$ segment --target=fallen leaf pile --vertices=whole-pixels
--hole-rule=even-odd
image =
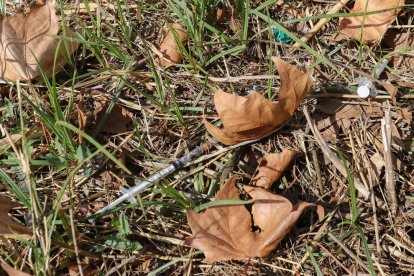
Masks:
[[[392,9],[384,12],[366,15],[364,16],[357,16],[340,18],[338,31],[340,33],[336,40],[348,38],[354,38],[366,42],[374,42],[381,38],[387,30],[388,26],[396,17],[400,11],[400,9]],[[354,13],[361,13],[382,10],[404,5],[405,0],[356,0],[351,12]]]
[[[313,205],[305,202],[299,203],[293,206],[289,200],[259,187],[255,187],[243,186],[244,189],[254,201],[252,207],[251,214],[244,205],[228,206],[217,206],[210,208],[203,213],[197,213],[191,210],[187,212],[187,218],[192,232],[192,236],[188,241],[191,247],[202,250],[205,255],[204,262],[210,263],[218,261],[233,260],[241,260],[250,258],[267,256],[281,241],[288,233],[298,219],[305,207]],[[232,176],[218,193],[214,200],[224,200],[228,199],[235,200],[240,200],[238,189],[235,187],[237,176]],[[253,231],[253,226],[259,227],[261,230]]]
[[[182,44],[185,44],[187,40],[187,35],[186,30],[181,24],[177,23],[173,23],[171,26],[171,30],[169,27],[165,32],[163,38],[158,47],[163,56],[155,60],[160,66],[165,67],[174,64],[180,64],[182,60],[181,52],[180,51],[179,46],[176,41],[173,34],[172,30],[176,32],[179,40]]]
[[[14,239],[19,238],[26,237],[30,236],[31,230],[26,227],[14,221],[9,217],[8,212],[13,208],[19,205],[13,202],[5,196],[0,196],[0,237],[10,238]]]
[[[65,65],[64,55],[66,52],[73,53],[79,44],[72,42],[61,42],[58,50],[55,36],[59,33],[59,24],[53,4],[49,2],[48,4],[41,6],[36,6],[30,10],[30,13],[26,15],[21,13],[2,19],[0,25],[1,36],[0,39],[0,50],[1,54],[0,61],[0,77],[9,81],[26,80],[31,80],[41,76],[38,62],[48,76],[52,73],[54,65],[55,51],[59,51],[56,63],[56,71]],[[66,36],[71,36],[72,32],[68,29],[65,29]],[[66,51],[65,44],[68,46]]]
[[[84,130],[88,129],[92,131],[97,127],[103,118],[112,99],[100,91],[94,90],[90,91],[81,91],[79,101],[77,107],[79,129]],[[128,126],[132,121],[133,114],[117,103],[116,103],[109,114],[100,131],[106,133],[118,134],[130,130]]]
[[[293,114],[306,95],[311,90],[312,84],[312,79],[308,72],[302,68],[300,69],[274,56],[273,60],[279,73],[281,85],[279,93],[279,102],[275,103],[265,98],[256,92],[252,92],[247,98],[226,93],[221,90],[215,91],[214,98],[215,106],[223,125],[222,130],[216,127],[204,119],[204,124],[211,135],[219,141],[227,145],[235,144],[244,141],[263,137],[269,134],[289,119]]]

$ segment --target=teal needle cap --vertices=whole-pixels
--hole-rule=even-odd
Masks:
[[[286,43],[286,44],[291,42],[293,40],[290,37],[283,32],[282,32],[277,28],[275,28],[274,31],[274,36],[276,41],[279,42]]]

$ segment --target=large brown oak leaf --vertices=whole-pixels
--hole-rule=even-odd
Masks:
[[[78,44],[74,42],[61,42],[57,51],[58,44],[55,36],[58,35],[60,25],[53,4],[50,2],[43,6],[36,6],[30,10],[30,14],[19,13],[13,16],[7,17],[0,21],[0,77],[9,81],[26,80],[30,80],[34,79],[40,75],[39,63],[48,76],[52,73],[54,65],[55,54],[58,50],[56,65],[57,69],[64,66],[65,62],[64,55],[73,53],[76,49]],[[73,33],[67,28],[64,33],[69,37],[73,36]]]
[[[252,198],[254,202],[250,213],[244,205],[235,205],[217,206],[209,208],[203,213],[197,213],[191,210],[187,212],[188,223],[192,231],[192,235],[188,240],[189,246],[202,250],[205,255],[204,262],[210,263],[218,261],[233,260],[241,260],[250,258],[267,256],[281,241],[290,230],[301,214],[304,208],[313,204],[302,202],[293,206],[289,200],[259,187],[251,187],[245,186],[244,189]],[[239,194],[235,184],[238,176],[232,176],[218,193],[214,200],[240,200]],[[253,225],[261,230],[253,231]]]
[[[271,133],[278,127],[287,121],[293,114],[306,95],[311,90],[312,84],[312,79],[309,73],[303,68],[298,68],[276,57],[272,57],[280,76],[281,85],[279,93],[279,102],[273,102],[265,98],[256,92],[252,92],[247,98],[223,92],[222,90],[216,90],[214,96],[215,107],[218,113],[223,125],[222,129],[216,127],[204,119],[204,123],[209,133],[219,141],[226,145],[230,145],[249,140],[263,137]]]
[[[341,18],[340,17],[338,29],[340,34],[335,40],[340,40],[351,37],[365,42],[374,42],[381,38],[387,30],[389,23],[395,19],[400,10],[398,8],[378,13],[370,14],[363,16],[357,16]],[[356,13],[370,12],[387,9],[399,6],[404,5],[405,0],[356,0],[351,12]]]

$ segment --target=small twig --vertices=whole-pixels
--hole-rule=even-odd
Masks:
[[[326,24],[334,17],[330,17],[328,18],[323,18],[319,20],[309,32],[300,39],[303,43],[305,43],[311,38]],[[335,5],[326,13],[327,15],[336,13],[346,5],[350,0],[341,0]],[[291,47],[292,50],[300,48],[301,46],[302,45],[297,42]]]
[[[325,253],[326,254],[332,258],[342,269],[348,273],[348,275],[352,275],[352,272],[343,264],[339,261],[335,255],[331,253],[329,249],[322,245],[320,242],[316,241],[312,241],[313,244],[315,244],[321,248]]]
[[[337,212],[339,209],[340,204],[342,203],[344,199],[344,195],[342,195],[339,199],[337,203],[337,207],[328,215],[322,225],[316,233],[313,238],[312,243],[317,242],[325,235],[325,233],[329,231],[328,228],[334,216]],[[296,265],[292,275],[299,275],[299,271],[302,269],[302,265],[305,263],[309,256],[310,255],[306,252],[299,263]]]
[[[392,143],[392,137],[391,130],[392,132],[391,123],[390,106],[388,101],[388,107],[384,113],[384,117],[381,121],[381,126],[383,143],[384,153],[385,166],[386,184],[387,199],[389,200],[390,204],[391,213],[395,216],[398,206],[398,202],[395,187],[394,171],[393,167],[391,147]]]
[[[403,230],[404,229],[399,227],[398,229],[397,227],[396,233],[401,239],[403,241],[407,244],[408,244],[405,249],[409,248],[407,247],[411,248],[411,251],[410,251],[414,256],[414,243],[411,239],[409,235]]]
[[[394,243],[398,248],[402,248],[407,251],[414,255],[414,248],[412,243],[411,243],[408,245],[405,244],[393,237],[388,234],[385,234],[384,238]]]

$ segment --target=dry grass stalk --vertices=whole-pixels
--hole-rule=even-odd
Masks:
[[[384,117],[381,121],[381,130],[383,142],[385,164],[386,184],[387,198],[389,201],[391,212],[394,216],[396,214],[398,206],[398,202],[395,187],[394,170],[393,165],[391,148],[392,142],[392,131],[391,124],[392,124],[390,112],[390,106],[388,102],[388,106],[384,113]]]
[[[322,150],[324,154],[332,163],[337,170],[345,177],[348,175],[342,161],[340,159],[330,148],[326,141],[325,141],[317,128],[315,124],[311,119],[309,114],[306,108],[304,108],[303,111],[317,142]],[[354,178],[354,183],[355,187],[362,196],[366,199],[368,199],[370,194],[363,184],[356,178]],[[377,198],[377,202],[379,206],[383,208],[384,204],[381,200]]]

